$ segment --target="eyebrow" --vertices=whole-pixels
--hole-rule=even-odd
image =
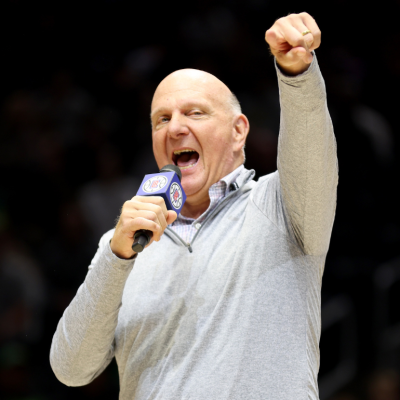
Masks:
[[[209,109],[209,105],[207,101],[203,100],[199,100],[197,101],[188,101],[183,104],[181,108],[200,107],[204,107],[208,109]],[[159,107],[154,110],[154,111],[150,113],[150,117],[151,119],[155,116],[159,114],[161,114],[169,110],[169,108],[167,107]]]
[[[157,109],[150,113],[150,117],[152,118],[156,115],[164,112],[168,110],[168,108],[164,107],[161,107],[157,108]]]

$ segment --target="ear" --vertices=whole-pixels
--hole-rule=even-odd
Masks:
[[[235,146],[235,151],[241,151],[245,144],[247,136],[249,132],[250,127],[249,122],[247,118],[244,114],[241,114],[235,117],[233,131]]]

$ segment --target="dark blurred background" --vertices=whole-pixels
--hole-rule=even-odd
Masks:
[[[58,382],[51,370],[48,359],[51,340],[59,319],[83,280],[101,234],[112,227],[123,202],[134,195],[144,174],[157,171],[152,155],[149,116],[152,94],[159,81],[174,70],[187,67],[202,69],[215,74],[236,93],[252,125],[248,141],[246,167],[255,169],[258,177],[276,170],[276,150],[279,125],[279,105],[275,70],[264,39],[265,32],[277,18],[292,12],[308,11],[317,21],[322,31],[322,45],[316,54],[326,82],[329,107],[337,136],[340,173],[337,214],[323,280],[320,389],[322,400],[400,400],[400,223],[398,209],[399,143],[400,35],[398,29],[399,1],[380,1],[373,6],[347,1],[313,2],[257,0],[227,0],[179,2],[99,0],[95,2],[3,0],[1,4],[1,51],[2,77],[0,99],[0,398],[8,400],[91,399],[118,399],[118,374],[115,362],[90,385],[80,388],[69,388]]]

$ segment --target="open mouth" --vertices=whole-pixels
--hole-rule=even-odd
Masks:
[[[199,155],[196,151],[189,149],[182,149],[184,150],[180,150],[174,151],[172,159],[175,165],[176,165],[182,170],[187,169],[196,165],[199,159]]]

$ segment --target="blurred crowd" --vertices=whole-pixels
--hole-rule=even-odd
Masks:
[[[9,2],[10,19],[25,33],[23,41],[17,32],[6,50],[9,80],[0,96],[0,164],[1,178],[0,205],[0,398],[6,400],[41,400],[75,398],[111,399],[118,397],[118,374],[115,362],[89,386],[69,389],[57,381],[50,368],[48,357],[52,337],[59,319],[84,279],[101,235],[114,226],[123,202],[135,195],[144,174],[158,171],[152,155],[149,112],[152,94],[159,81],[175,69],[190,67],[209,71],[225,82],[237,96],[252,126],[246,148],[246,168],[255,169],[258,177],[275,171],[279,128],[279,97],[273,61],[263,40],[264,32],[276,18],[294,10],[258,0],[229,1],[202,1],[201,8],[181,10],[172,25],[163,25],[162,15],[146,21],[159,27],[158,35],[140,36],[140,30],[123,10],[124,1],[101,1],[99,6],[104,24],[98,26],[82,17],[77,18],[67,51],[65,34],[68,18],[62,10],[38,11],[30,19],[21,17],[19,7],[30,7],[24,2]],[[317,56],[327,87],[329,107],[337,138],[340,176],[337,214],[323,282],[322,307],[340,295],[345,295],[352,307],[354,367],[339,384],[326,392],[330,400],[400,400],[400,363],[398,342],[389,347],[390,356],[381,355],[379,342],[387,330],[399,324],[397,279],[385,287],[385,265],[390,264],[393,277],[399,269],[400,223],[397,210],[398,147],[399,120],[395,96],[400,74],[400,55],[389,50],[397,43],[395,35],[386,43],[379,60],[371,60],[365,42],[355,49],[354,43],[335,38],[335,13],[310,10],[321,26],[324,40]],[[321,341],[321,379],[334,371],[338,363],[336,333],[328,331]],[[87,43],[91,26],[104,29],[97,32],[98,42]],[[386,323],[378,329],[375,316],[388,312]],[[114,31],[113,42],[105,40]],[[331,316],[328,306],[323,319]]]

